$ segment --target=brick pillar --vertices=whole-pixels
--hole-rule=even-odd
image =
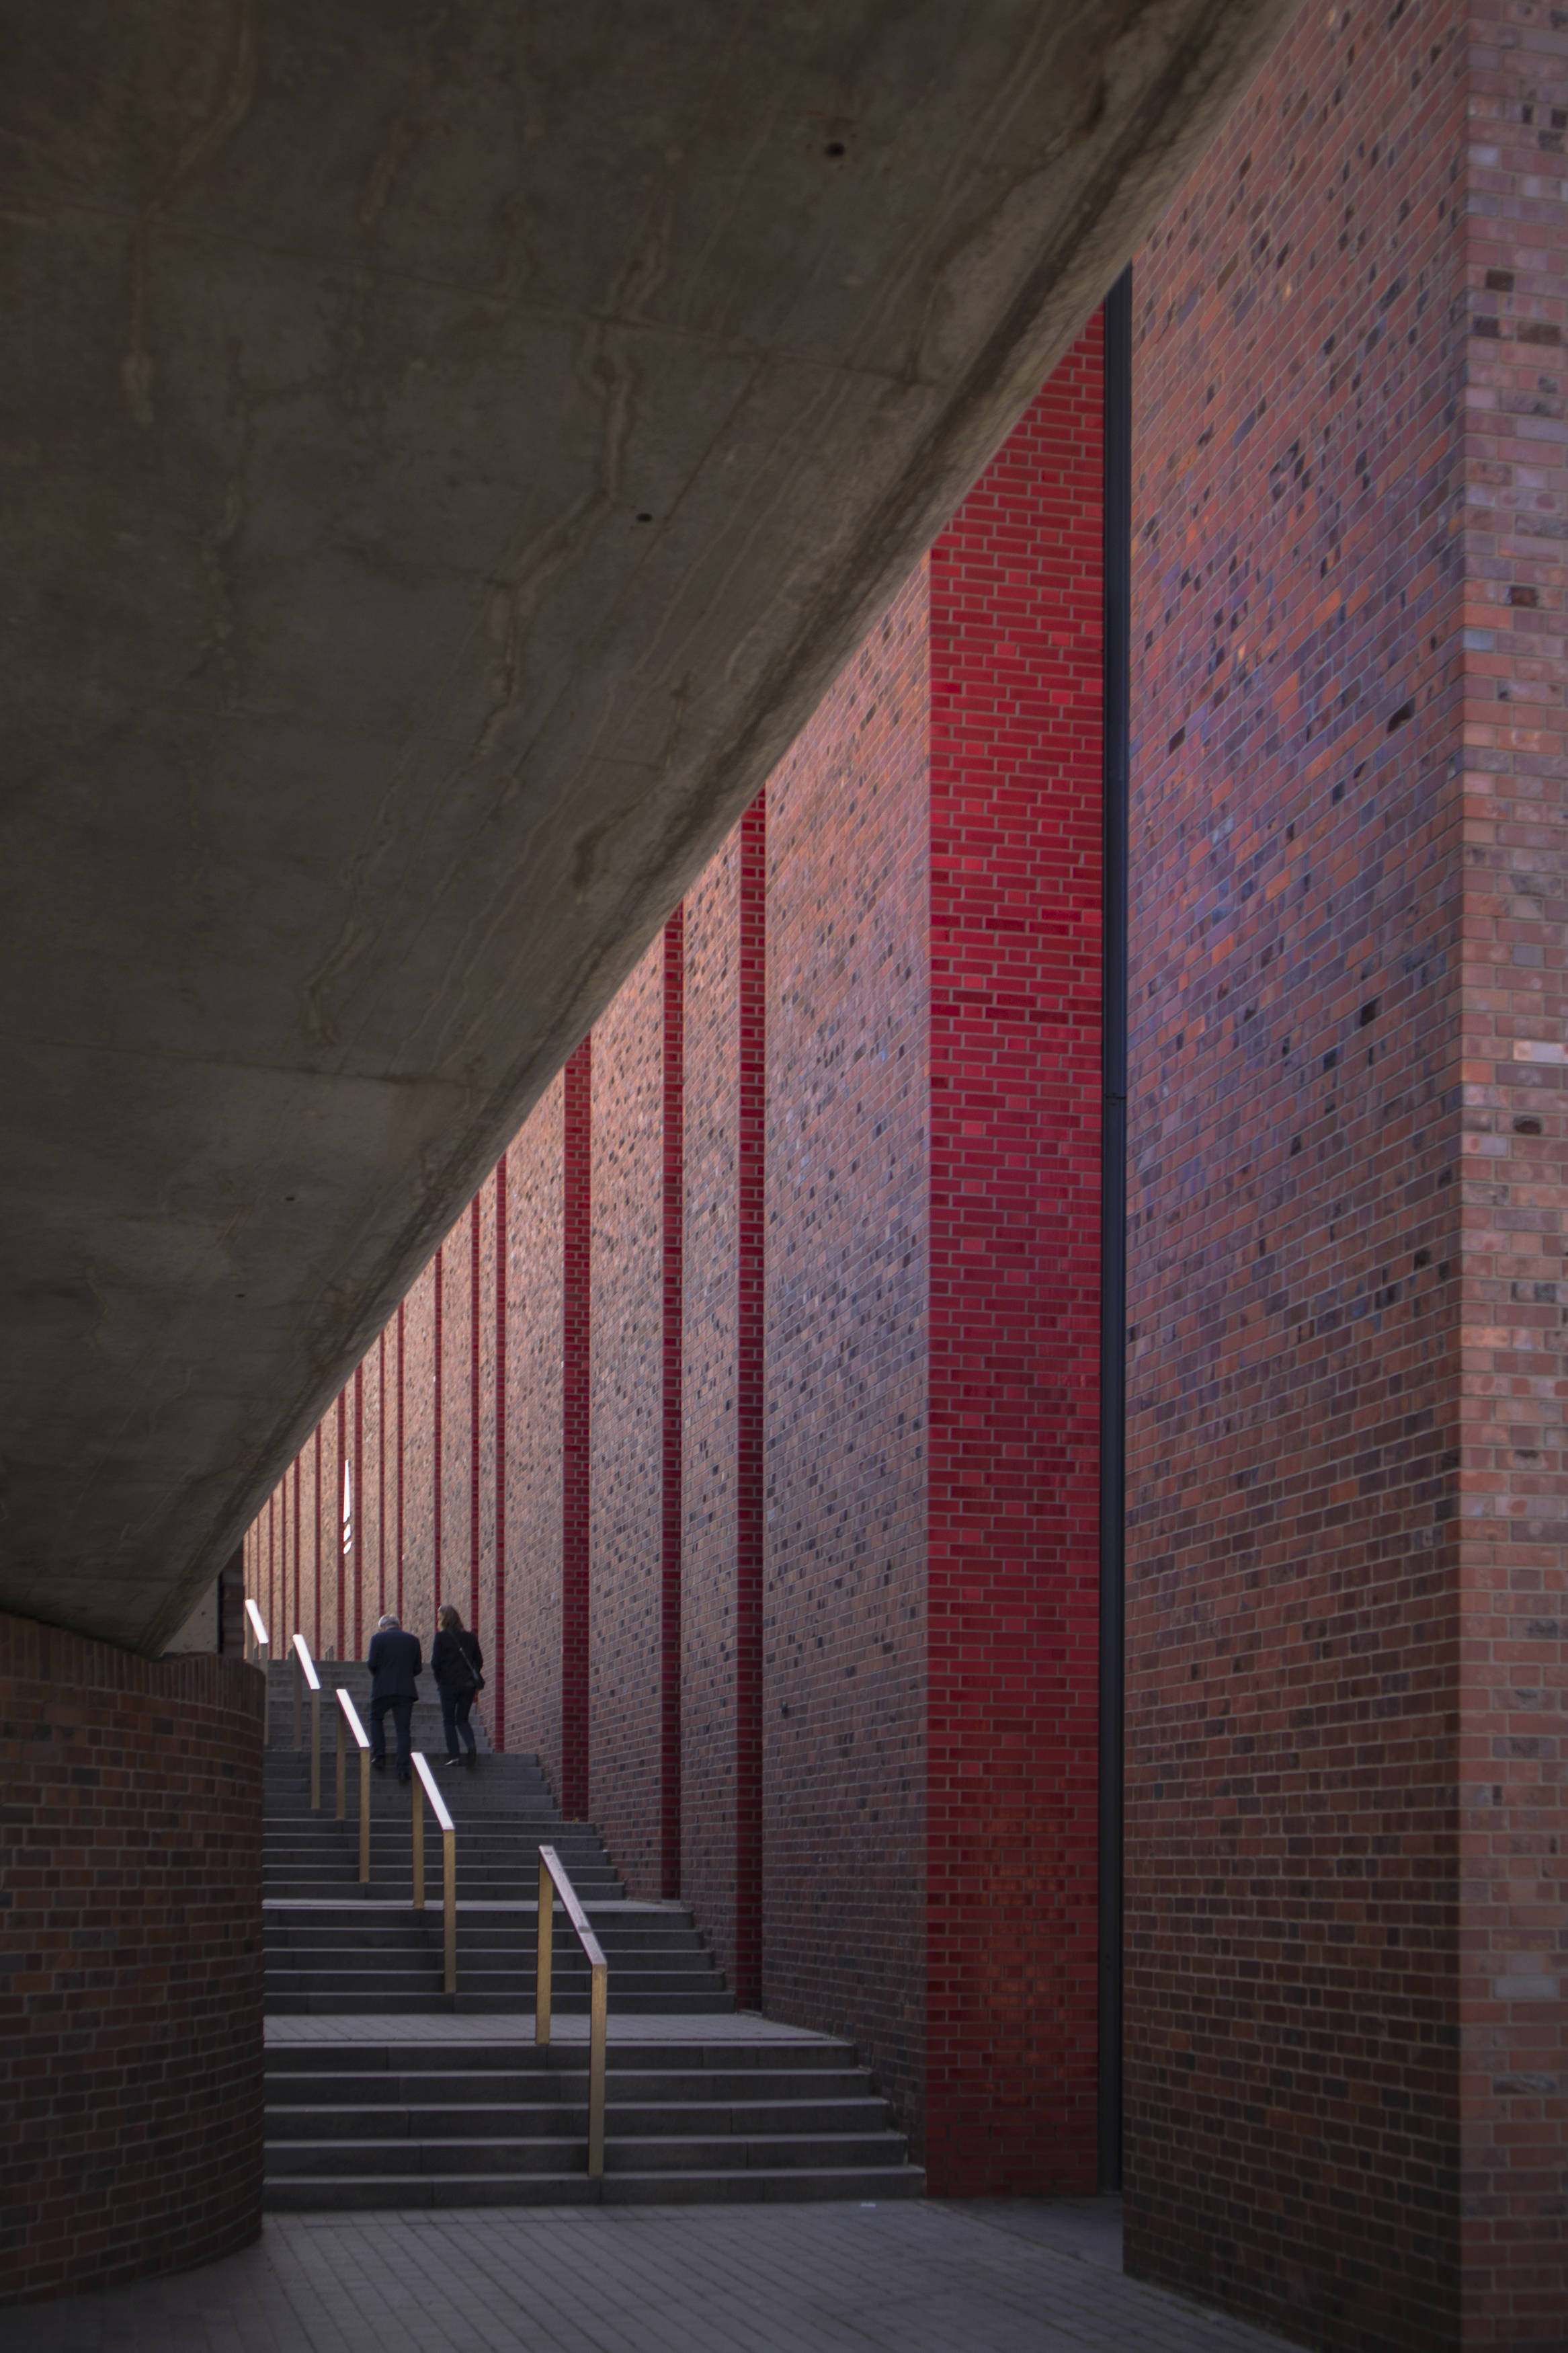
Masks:
[[[561,1741],[560,1805],[567,1819],[586,1819],[589,1800],[589,1578],[592,1084],[592,1037],[578,1047],[565,1066],[563,1134],[563,1263],[562,1454]]]
[[[79,2295],[212,2261],[256,2241],[261,2227],[262,2088],[261,1810],[263,1678],[237,1654],[152,1661],[14,1617],[0,1616],[0,1760],[10,1841],[0,1933],[0,2105],[6,2116],[6,2227],[0,2238],[0,2305]]]
[[[1134,647],[1129,1694],[1128,2263],[1140,2274],[1220,2302],[1331,2352],[1557,2345],[1568,2305],[1562,2223],[1563,1484],[1560,1253],[1564,1237],[1563,567],[1568,513],[1562,359],[1568,31],[1537,6],[1305,12],[1135,263]]]

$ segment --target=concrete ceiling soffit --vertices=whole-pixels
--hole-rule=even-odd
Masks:
[[[782,5],[473,0],[10,0],[0,22],[0,252],[4,254],[4,913],[7,1324],[0,1378],[0,1604],[135,1646],[157,1649],[494,1158],[1059,356],[1290,14],[1273,0]]]

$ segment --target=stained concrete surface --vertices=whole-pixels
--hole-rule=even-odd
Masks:
[[[5,1328],[0,1356],[0,1607],[156,1651],[517,1125],[1070,340],[1290,11],[1283,0],[831,0],[784,7],[737,0],[5,0],[0,15],[0,259],[7,296],[0,406],[4,812],[0,821]]]

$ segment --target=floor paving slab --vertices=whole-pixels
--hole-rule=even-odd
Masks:
[[[95,2295],[13,2309],[5,2316],[5,2353],[361,2353],[373,2345],[382,2353],[1283,2353],[1283,2340],[1121,2275],[1118,2201],[996,2200],[838,2207],[543,2209],[489,2213],[452,2210],[347,2216],[270,2216],[258,2245],[199,2271]]]

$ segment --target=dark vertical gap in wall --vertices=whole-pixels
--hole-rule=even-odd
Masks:
[[[503,1151],[496,1170],[495,1231],[494,1551],[494,1650],[491,1739],[497,1751],[504,1752],[506,1746],[506,1550],[508,1179],[507,1154]]]
[[[468,1627],[478,1634],[480,1611],[480,1362],[481,1210],[480,1196],[476,1193],[470,1208],[470,1349],[468,1406],[469,1411],[469,1505],[470,1581]]]
[[[276,1602],[276,1586],[277,1520],[274,1496],[269,1496],[268,1509],[268,1527],[267,1622],[273,1650],[281,1651],[280,1630],[277,1621]]]
[[[684,905],[680,905],[667,923],[664,937],[663,1050],[661,1639],[661,1894],[668,1899],[679,1897],[681,1843],[681,1584],[682,1530],[684,1110]]]
[[[314,1652],[319,1660],[322,1654],[321,1608],[321,1525],[322,1454],[321,1424],[318,1421],[314,1434],[314,1534],[313,1555],[314,1599]]]
[[[396,1532],[395,1567],[396,1578],[395,1609],[401,1622],[404,1608],[405,1490],[405,1306],[400,1301],[397,1313],[396,1368],[397,1394],[396,1435]]]
[[[562,1719],[562,1810],[568,1819],[586,1819],[589,1804],[589,1472],[591,1260],[592,1033],[567,1060],[564,1076],[563,1176]]]
[[[348,1461],[346,1441],[346,1384],[338,1396],[336,1413],[336,1525],[334,1541],[336,1602],[336,1654],[340,1661],[348,1657],[346,1610],[347,1559],[347,1502]]]
[[[766,800],[761,792],[742,817],[741,835],[738,1293],[737,1307],[737,1554],[735,1594],[736,1831],[735,1999],[742,2009],[760,2009],[762,2002],[762,1854],[763,1493],[763,1388],[764,1286]]]
[[[433,1506],[433,1533],[432,1536],[434,1607],[438,1609],[442,1599],[443,1487],[444,1483],[443,1398],[444,1244],[437,1250],[434,1272],[432,1484]]]
[[[350,1507],[353,1570],[353,1656],[357,1661],[364,1656],[363,1611],[363,1539],[366,1520],[363,1483],[363,1370],[362,1359],[354,1373],[354,1445],[353,1489]]]
[[[1130,610],[1131,452],[1131,271],[1129,266],[1107,296],[1104,315],[1104,625],[1103,1103],[1102,1106],[1099,1684],[1099,2186],[1102,2192],[1119,2190],[1121,2180],[1123,1973],[1124,1500],[1125,1433],[1128,829],[1130,739]]]

